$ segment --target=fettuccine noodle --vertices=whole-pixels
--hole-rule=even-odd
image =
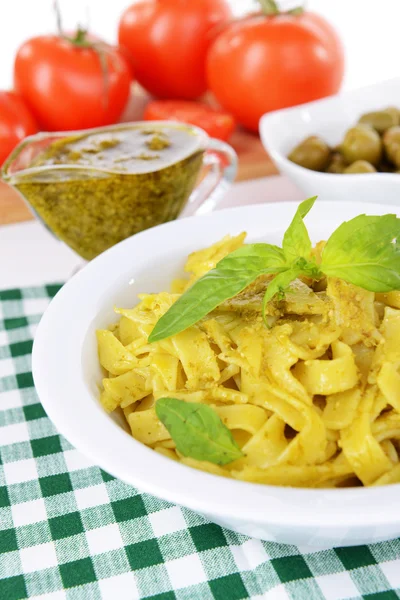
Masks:
[[[284,298],[270,302],[267,309],[269,328],[264,323],[261,314],[262,297],[271,277],[262,277],[233,299],[226,301],[199,323],[168,339],[149,344],[147,339],[157,321],[190,285],[212,268],[225,256],[243,244],[245,233],[235,237],[227,237],[210,247],[191,254],[186,264],[187,278],[173,282],[172,292],[139,295],[140,303],[132,309],[116,308],[120,320],[108,329],[97,331],[100,363],[106,372],[101,391],[101,403],[107,411],[122,411],[133,437],[161,454],[190,466],[216,474],[247,481],[275,485],[307,487],[338,487],[358,485],[379,485],[400,482],[400,292],[375,294],[338,279],[328,279],[315,284],[304,279],[292,283]],[[210,405],[230,430],[244,456],[224,466],[185,457],[179,453],[169,433],[156,416],[155,402],[165,396]],[[321,252],[321,242],[313,251]]]

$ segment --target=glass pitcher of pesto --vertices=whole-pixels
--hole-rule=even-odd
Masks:
[[[58,237],[85,259],[91,259],[118,242],[140,231],[183,216],[208,212],[213,209],[236,174],[237,158],[233,148],[218,140],[210,139],[204,131],[196,127],[179,123],[158,121],[122,124],[78,132],[56,133],[40,133],[24,140],[13,152],[4,164],[2,172],[3,179],[18,190],[40,220]]]

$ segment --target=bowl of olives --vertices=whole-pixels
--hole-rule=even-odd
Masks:
[[[352,200],[400,204],[400,82],[399,78],[302,105],[265,114],[260,121],[260,132],[263,144],[281,172],[291,178],[303,192],[309,195],[317,195],[324,200]]]

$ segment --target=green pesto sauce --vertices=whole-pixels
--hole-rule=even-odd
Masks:
[[[199,136],[189,126],[165,125],[159,126],[123,126],[119,129],[63,138],[52,143],[34,159],[30,166],[30,173],[23,174],[13,183],[40,217],[52,231],[85,259],[91,259],[118,242],[140,231],[176,218],[183,207],[195,185],[202,164],[203,150]]]

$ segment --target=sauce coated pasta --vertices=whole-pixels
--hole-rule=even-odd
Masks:
[[[263,275],[236,296],[224,302],[198,323],[167,339],[148,344],[148,337],[158,320],[181,294],[229,253],[243,245],[245,234],[228,237],[210,247],[190,254],[186,266],[187,278],[173,282],[170,292],[139,295],[140,302],[133,308],[117,308],[118,322],[97,333],[100,363],[105,371],[100,400],[106,411],[122,411],[134,438],[165,456],[190,466],[227,477],[264,484],[303,487],[336,487],[379,485],[400,482],[400,292],[376,294],[336,278],[326,278],[317,282],[304,278],[295,280],[283,294],[268,303],[266,313],[267,327],[262,316],[262,298],[272,275]],[[217,414],[241,452],[239,457],[225,464],[217,464],[182,454],[167,428],[157,416],[156,402],[165,397],[206,405]],[[323,247],[322,241],[312,250],[316,257]]]

